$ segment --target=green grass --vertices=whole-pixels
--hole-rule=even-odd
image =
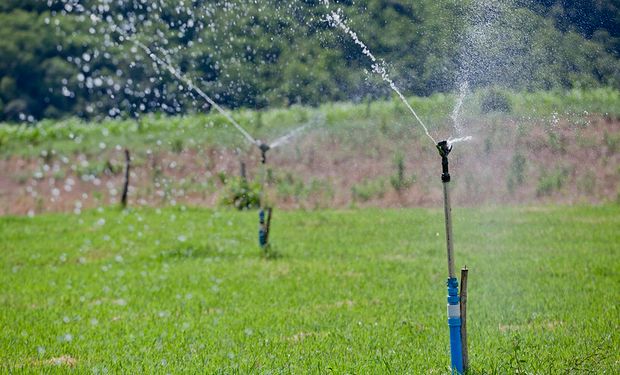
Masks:
[[[32,218],[0,217],[0,328],[0,372],[45,372],[70,371],[69,366],[54,364],[54,358],[74,358],[76,371],[92,373],[167,373],[448,373],[449,357],[445,289],[446,267],[441,210],[368,210],[296,212],[275,211],[272,240],[281,257],[269,260],[261,258],[256,243],[257,213],[174,208],[121,211],[109,208],[76,215],[51,214]],[[620,262],[620,206],[596,207],[562,207],[454,209],[457,264],[470,266],[469,315],[470,359],[474,373],[620,373],[618,289]]]

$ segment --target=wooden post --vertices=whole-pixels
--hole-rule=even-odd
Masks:
[[[247,179],[246,167],[245,162],[241,161],[240,164],[240,176],[243,181],[246,181]]]
[[[270,226],[272,215],[272,208],[270,207],[266,209],[267,211],[267,216],[265,230],[265,243],[268,244],[270,230]]]
[[[129,186],[130,172],[131,162],[130,153],[128,149],[125,149],[125,177],[122,194],[121,199],[121,204],[124,209],[127,205],[127,198]]]
[[[467,340],[467,316],[466,312],[467,302],[467,290],[468,270],[466,266],[461,269],[461,280],[460,301],[461,323],[461,338],[463,361],[463,369],[466,374],[469,367],[468,351]]]

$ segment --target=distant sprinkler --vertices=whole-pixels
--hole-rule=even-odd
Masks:
[[[455,273],[454,264],[453,241],[450,192],[449,185],[451,178],[449,171],[449,167],[448,156],[452,150],[452,146],[449,141],[441,141],[436,146],[442,159],[442,173],[441,178],[443,186],[444,209],[448,265],[448,276],[447,284],[448,294],[447,301],[448,323],[450,331],[451,367],[453,373],[460,374],[464,374],[464,363],[467,364],[467,353],[466,332],[462,331],[462,328],[467,326],[462,322],[461,318],[466,316],[464,309],[466,305],[461,306],[461,300],[459,296],[458,283]],[[467,273],[466,267],[462,272],[462,279],[466,281]],[[466,293],[465,284],[463,280],[463,288],[462,293]]]
[[[268,245],[269,235],[272,213],[272,208],[267,206],[263,195],[264,193],[266,177],[266,160],[267,162],[266,153],[272,148],[264,142],[257,143],[261,154],[261,192],[259,218],[259,244],[262,249],[266,250]]]
[[[316,118],[306,124],[301,126],[278,138],[269,144],[261,141],[255,140],[252,143],[257,146],[261,154],[261,191],[259,217],[259,244],[262,250],[268,251],[270,228],[273,209],[266,201],[264,194],[267,182],[266,177],[267,152],[275,148],[282,146],[290,141],[308,127],[317,123],[320,119]]]
[[[262,164],[266,164],[266,154],[271,148],[270,146],[264,143],[262,143],[258,146],[261,152],[261,162]]]

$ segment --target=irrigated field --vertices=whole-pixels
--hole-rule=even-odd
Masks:
[[[263,259],[256,245],[256,213],[173,208],[122,211],[107,208],[74,214],[49,214],[28,218],[4,217],[0,219],[0,328],[0,371],[40,373],[75,370],[86,373],[173,373],[448,373],[449,355],[445,303],[446,268],[442,211],[418,209],[275,212],[272,239],[279,258]],[[617,301],[620,278],[620,206],[610,205],[597,207],[558,207],[454,209],[457,264],[470,267],[468,322],[473,373],[620,373],[620,313]]]

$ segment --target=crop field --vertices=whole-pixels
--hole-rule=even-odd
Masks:
[[[32,218],[9,216],[0,217],[0,328],[0,372],[159,373],[449,373],[448,329],[445,316],[446,274],[443,211],[432,209],[360,209],[275,212],[272,229],[273,257],[263,257],[256,243],[256,211],[211,210],[179,207],[120,210],[108,207],[71,214],[43,214]],[[620,312],[617,304],[620,262],[620,206],[610,204],[601,206],[454,208],[456,263],[470,268],[468,310],[469,348],[472,373],[620,373]]]
[[[132,165],[129,195],[130,206],[166,207],[173,204],[217,208],[239,191],[240,163],[245,163],[252,190],[259,179],[259,153],[218,114],[166,117],[153,115],[131,120],[114,120],[92,123],[75,120],[45,121],[31,125],[0,125],[0,179],[0,214],[34,215],[49,212],[71,212],[118,203],[124,172],[124,148],[131,152]],[[466,98],[461,118],[464,134],[474,137],[470,142],[459,144],[452,155],[455,172],[454,197],[458,203],[470,206],[485,204],[606,204],[620,201],[620,92],[612,89],[518,93],[507,91],[492,95],[482,90]],[[278,207],[292,209],[371,207],[437,207],[441,200],[441,189],[438,183],[439,161],[435,148],[411,120],[402,102],[386,100],[361,103],[334,103],[315,108],[298,106],[264,111],[237,110],[232,116],[258,139],[269,142],[308,122],[315,122],[290,143],[270,152],[267,168],[270,196]],[[456,100],[453,95],[437,94],[428,98],[409,98],[437,136],[448,137],[454,128],[450,110]],[[506,100],[506,108],[485,108],[484,102],[496,96]]]

